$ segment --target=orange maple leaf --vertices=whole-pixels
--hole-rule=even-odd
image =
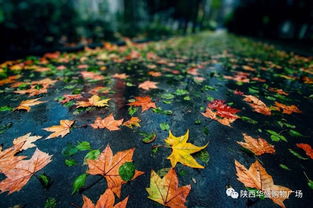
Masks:
[[[275,101],[275,106],[276,106],[280,109],[282,109],[284,114],[300,113],[302,113],[301,110],[299,110],[297,106],[293,105],[287,106],[289,105],[285,105],[281,103]]]
[[[21,190],[27,183],[36,172],[40,170],[44,167],[51,162],[51,158],[52,156],[39,150],[37,148],[33,155],[29,160],[22,160],[17,163],[9,170],[4,173],[6,177],[5,179],[0,182],[0,188],[1,192],[4,192],[9,191],[9,194]]]
[[[128,75],[124,73],[118,74],[119,73],[114,73],[116,74],[112,75],[112,78],[120,79],[124,79],[128,78]]]
[[[26,110],[28,113],[31,109],[31,106],[33,106],[43,103],[45,103],[45,101],[37,101],[41,98],[36,98],[38,99],[33,99],[22,101],[18,107],[16,107],[16,110]]]
[[[247,187],[254,188],[261,191],[275,203],[279,205],[280,207],[285,208],[285,206],[283,202],[284,200],[289,198],[289,196],[292,192],[293,191],[288,188],[283,186],[275,185],[272,176],[271,177],[257,160],[251,165],[249,169],[247,169],[241,164],[236,160],[235,159],[235,163],[237,179],[241,182]],[[276,196],[280,191],[284,193],[286,194],[284,195],[280,195]],[[273,195],[276,193],[275,197]]]
[[[15,156],[18,152],[22,151],[23,145],[24,147],[25,142],[21,142],[21,143],[13,145],[13,146],[4,150],[2,150],[2,146],[0,146],[0,173],[4,173],[9,170],[12,168],[10,167],[14,167],[16,163],[25,158],[27,157],[25,156]]]
[[[119,126],[122,125],[123,121],[123,119],[119,120],[115,120],[113,114],[111,113],[110,115],[103,119],[100,118],[102,117],[97,117],[94,124],[92,124],[90,125],[94,128],[106,128],[111,131],[119,130],[120,129]]]
[[[80,99],[83,97],[79,94],[73,94],[75,95],[70,94],[66,94],[62,96],[65,97],[61,100],[59,102],[63,104],[67,103],[72,100]]]
[[[149,70],[148,74],[154,77],[160,77],[162,74],[160,72],[150,71]]]
[[[115,201],[114,194],[111,189],[107,189],[100,197],[96,204],[96,205],[87,197],[84,195],[83,194],[83,199],[84,203],[82,207],[83,208],[126,208],[127,203],[128,201],[128,197],[127,197],[122,201],[114,205]]]
[[[108,106],[108,101],[111,99],[105,99],[101,100],[101,98],[97,95],[93,95],[92,97],[87,100],[89,101],[81,101],[77,102],[77,108],[82,107],[89,107],[93,106],[98,107],[104,107]]]
[[[0,81],[0,86],[4,85],[5,84],[13,83],[14,82],[21,77],[20,75],[16,75],[14,76],[10,76],[5,79],[1,80]]]
[[[246,98],[242,99],[247,102],[253,109],[256,112],[266,115],[271,115],[271,110],[270,108],[266,106],[266,104],[261,101],[261,100],[254,96],[250,95],[242,95]]]
[[[137,117],[131,117],[131,119],[123,123],[123,125],[129,127],[129,128],[133,128],[135,126],[140,127],[139,121],[140,122],[141,120]]]
[[[63,137],[69,133],[70,133],[70,129],[72,125],[73,125],[75,121],[69,120],[61,120],[60,123],[60,125],[57,125],[46,128],[43,129],[50,132],[55,132],[51,134],[45,139],[48,139],[58,137],[60,136]]]
[[[313,150],[311,146],[311,145],[303,143],[300,143],[296,144],[296,146],[304,150],[307,156],[309,156],[312,160],[313,158]]]
[[[243,147],[249,150],[255,154],[256,155],[261,155],[265,153],[269,153],[271,154],[275,152],[274,146],[270,144],[265,140],[261,138],[255,139],[248,135],[244,133],[243,135],[244,137],[245,142],[236,142],[239,144]]]
[[[21,149],[24,150],[37,146],[36,145],[32,143],[42,138],[42,136],[31,136],[31,133],[29,133],[25,135],[14,139],[13,142],[14,145],[19,145],[17,144],[23,143],[23,145]]]
[[[181,187],[178,187],[179,183],[177,175],[174,169],[170,169],[168,173],[162,178],[159,176],[152,170],[150,180],[150,187],[146,189],[149,195],[148,198],[170,208],[186,208],[185,204],[186,200],[187,197],[191,189],[191,186],[189,185]]]
[[[94,72],[83,71],[82,73],[81,71],[81,75],[82,75],[84,79],[90,79],[100,81],[98,80],[103,80],[104,78],[104,76],[96,73]]]
[[[87,162],[88,168],[87,173],[91,175],[101,175],[106,179],[109,190],[110,188],[120,199],[121,189],[122,185],[126,183],[126,181],[123,181],[121,177],[119,175],[119,168],[126,162],[132,162],[133,160],[132,161],[133,154],[135,150],[134,148],[127,150],[121,151],[113,155],[113,153],[109,145],[108,145],[96,160],[87,160]],[[132,180],[143,174],[145,172],[138,171],[136,170]]]
[[[140,84],[139,85],[138,87],[145,90],[146,90],[154,89],[159,88],[155,85],[159,83],[151,81],[150,81],[146,81]]]
[[[134,106],[141,106],[142,108],[142,112],[143,112],[151,108],[156,108],[156,106],[154,102],[152,102],[152,99],[148,96],[144,96],[146,97],[135,97],[135,99],[136,101],[130,103],[127,105]]]

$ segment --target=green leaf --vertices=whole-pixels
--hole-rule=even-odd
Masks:
[[[176,95],[180,96],[181,95],[186,95],[190,93],[186,90],[181,89],[177,89],[175,92]]]
[[[138,108],[134,107],[132,107],[132,106],[128,108],[128,112],[130,116],[132,116],[137,112]]]
[[[0,112],[7,111],[11,111],[14,109],[12,107],[6,106],[1,106],[0,108]]]
[[[62,155],[69,157],[69,156],[73,156],[75,154],[79,151],[76,147],[71,144],[68,144],[65,149],[64,149],[62,153],[64,154]]]
[[[42,174],[38,176],[39,179],[42,185],[46,188],[50,185],[50,181],[48,176],[44,174]]]
[[[205,150],[203,150],[199,152],[194,155],[195,157],[206,164],[208,164],[209,160],[210,160],[210,156],[208,152]]]
[[[299,159],[303,160],[307,160],[308,158],[302,156],[297,152],[291,149],[288,149],[290,152],[291,153]]]
[[[290,170],[286,165],[282,164],[278,165],[283,169],[288,170]]]
[[[265,130],[270,134],[270,138],[273,139],[271,140],[277,142],[281,140],[287,142],[287,139],[282,135],[281,135],[278,133],[272,130]]]
[[[133,162],[128,162],[124,163],[124,164],[120,166],[119,170],[119,174],[121,178],[125,181],[128,181],[132,179],[135,173],[135,164],[134,166]]]
[[[289,129],[289,134],[292,136],[297,137],[301,137],[305,136],[303,135],[299,132],[291,129],[290,131]]]
[[[244,121],[245,121],[252,124],[257,124],[258,122],[257,121],[245,116],[241,116],[240,118]]]
[[[51,197],[49,197],[45,202],[44,208],[56,208],[57,204],[57,202],[55,198]]]
[[[73,189],[72,194],[73,194],[79,191],[80,188],[84,186],[86,181],[87,175],[88,174],[81,174],[80,176],[76,177],[72,186],[72,191]]]
[[[88,159],[93,160],[97,159],[100,154],[100,150],[96,149],[98,150],[92,150],[88,152],[84,158],[84,165],[87,159],[88,161]]]
[[[75,166],[77,163],[74,159],[66,159],[65,162],[65,164],[69,167]]]
[[[215,99],[211,96],[207,96],[207,98],[206,99],[211,102],[212,101]]]
[[[91,150],[91,147],[89,142],[85,141],[81,142],[80,141],[76,147],[78,150],[82,151]]]
[[[313,180],[310,180],[309,178],[307,185],[308,183],[309,188],[313,189]]]
[[[160,123],[160,128],[164,131],[168,131],[170,128],[169,124],[165,123]]]
[[[247,190],[251,193],[257,197],[261,199],[265,199],[265,197],[264,193],[258,190],[258,189],[246,187]]]
[[[149,143],[153,143],[151,142],[155,141],[156,137],[156,134],[154,133],[149,134],[147,133],[142,133],[141,135],[142,135],[145,137],[141,140],[145,143],[148,144]]]
[[[162,94],[161,97],[161,98],[166,99],[173,99],[175,96],[173,94],[169,93],[164,93],[166,94]]]

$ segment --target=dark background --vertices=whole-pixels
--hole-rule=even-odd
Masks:
[[[0,51],[1,59],[17,58],[26,55],[34,55],[49,51],[66,49],[66,50],[78,48],[88,44],[98,44],[104,41],[121,41],[123,37],[129,37],[141,40],[151,40],[164,38],[175,35],[183,35],[205,30],[227,29],[231,32],[269,40],[277,40],[291,42],[299,46],[313,45],[313,0],[173,0],[169,1],[159,0],[8,0],[0,0]]]

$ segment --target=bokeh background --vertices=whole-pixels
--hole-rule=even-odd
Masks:
[[[104,41],[112,41],[119,42],[125,37],[130,37],[136,40],[157,40],[175,35],[183,35],[205,30],[226,29],[231,32],[263,39],[278,40],[283,40],[308,47],[309,44],[313,45],[313,0],[172,0],[168,1],[164,0],[0,0],[0,54],[3,60],[31,54],[39,54],[50,50],[74,49],[89,44],[98,44]]]

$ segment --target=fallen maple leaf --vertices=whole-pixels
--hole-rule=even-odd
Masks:
[[[16,107],[16,110],[26,110],[28,113],[31,109],[31,106],[33,106],[43,103],[45,103],[45,101],[37,101],[41,98],[36,98],[38,99],[33,99],[22,101],[18,107]]]
[[[63,137],[69,133],[70,131],[71,126],[74,124],[74,121],[70,120],[61,120],[60,123],[60,125],[57,125],[46,128],[43,129],[50,132],[55,132],[51,134],[45,139],[48,139],[58,137],[60,136]]]
[[[92,97],[87,100],[89,101],[79,101],[77,104],[77,108],[80,107],[89,107],[93,106],[98,107],[104,107],[108,106],[108,101],[111,99],[105,99],[101,100],[100,96],[94,95]]]
[[[97,117],[94,124],[92,124],[90,125],[94,128],[106,128],[111,131],[119,130],[120,129],[119,126],[122,125],[123,121],[123,119],[119,120],[115,120],[113,114],[111,113],[110,115],[103,119],[102,119],[99,117]]]
[[[25,142],[21,142],[21,143],[15,145],[11,147],[4,150],[2,150],[2,146],[0,146],[0,173],[4,173],[14,167],[16,163],[25,158],[27,157],[25,156],[15,156],[18,152],[22,151],[22,149],[24,145]]]
[[[109,92],[109,88],[100,86],[94,88],[90,90],[89,89],[89,93],[95,95],[99,93],[104,93],[105,94]]]
[[[98,80],[103,80],[104,78],[104,76],[96,73],[94,72],[83,71],[82,73],[81,71],[81,75],[82,75],[84,79],[90,79],[100,81]]]
[[[242,99],[247,102],[253,109],[256,112],[266,115],[271,115],[271,110],[270,108],[266,106],[266,104],[261,101],[261,100],[254,96],[250,95],[242,95],[246,98]]]
[[[247,187],[254,188],[263,192],[267,196],[275,203],[279,205],[280,207],[285,208],[285,206],[283,202],[284,200],[289,198],[289,194],[293,191],[288,188],[283,186],[275,185],[272,178],[257,160],[251,165],[249,169],[247,169],[241,164],[236,160],[235,159],[236,174],[238,178],[237,179],[241,182]],[[280,191],[285,193],[287,195],[279,195]]]
[[[288,96],[289,94],[283,90],[282,89],[272,88],[268,88],[269,91],[279,93],[277,94]]]
[[[136,127],[134,126],[139,127],[140,127],[139,121],[140,122],[141,120],[137,117],[131,117],[131,119],[123,123],[123,125],[128,127],[131,128]]]
[[[240,117],[235,114],[240,111],[239,110],[234,108],[232,108],[224,103],[224,101],[220,100],[215,100],[211,102],[210,102],[204,113],[201,114],[204,116],[210,118],[217,121],[222,124],[228,126],[232,123],[237,119]]]
[[[289,105],[285,105],[281,103],[275,101],[275,106],[276,106],[280,109],[282,109],[284,114],[300,113],[302,113],[298,108],[297,106],[293,105],[287,106]]]
[[[139,85],[138,87],[145,90],[146,90],[154,89],[159,88],[155,85],[159,83],[151,81],[150,81],[146,81],[140,84]]]
[[[128,75],[124,73],[119,74],[117,73],[113,75],[112,74],[112,78],[120,79],[124,79],[128,78]]]
[[[37,146],[36,145],[32,143],[42,138],[42,136],[31,136],[31,133],[29,133],[25,135],[14,139],[13,142],[14,145],[19,145],[17,144],[23,143],[23,145],[21,149],[24,150]]]
[[[184,136],[176,137],[174,136],[171,131],[169,131],[169,135],[167,139],[165,139],[165,142],[171,146],[172,150],[173,150],[171,154],[168,158],[171,162],[172,167],[175,167],[178,161],[184,165],[194,168],[205,168],[197,162],[191,155],[192,154],[200,151],[207,147],[207,145],[205,145],[201,147],[196,146],[190,143],[186,143],[189,137],[189,131],[188,129]]]
[[[142,112],[143,112],[151,108],[156,108],[156,106],[154,102],[152,102],[152,99],[148,96],[144,96],[146,97],[135,97],[135,99],[136,101],[130,103],[127,105],[134,106],[141,106],[142,108]]]
[[[62,100],[58,101],[63,104],[67,103],[72,100],[80,99],[83,97],[79,94],[75,95],[69,94],[63,95],[64,98]]]
[[[15,76],[10,76],[5,79],[1,80],[0,81],[0,86],[4,85],[5,84],[13,83],[14,82],[22,76],[19,75],[13,75]]]
[[[128,201],[128,197],[127,197],[122,201],[114,205],[115,201],[114,194],[111,189],[107,189],[100,197],[96,204],[96,205],[87,197],[84,195],[83,194],[83,199],[84,203],[82,207],[83,208],[126,208],[127,203]]]
[[[126,183],[126,181],[123,181],[119,174],[119,169],[124,163],[134,161],[132,160],[133,154],[135,149],[134,148],[127,150],[121,151],[113,155],[113,153],[109,145],[104,149],[104,150],[99,156],[97,159],[93,160],[87,160],[87,162],[88,168],[87,173],[91,175],[102,175],[106,179],[109,190],[110,188],[120,199],[121,189],[122,185]],[[138,171],[136,170],[134,175],[132,179],[130,180],[133,180],[144,173],[145,172]]]
[[[9,194],[21,190],[35,173],[40,170],[44,167],[51,162],[51,158],[52,156],[39,150],[37,148],[33,155],[29,160],[22,160],[17,163],[9,170],[4,173],[6,177],[5,179],[0,182],[0,188],[1,192],[4,192],[9,191]]]
[[[261,155],[265,153],[271,153],[269,154],[275,153],[275,151],[274,146],[270,144],[265,140],[261,138],[255,139],[248,135],[244,133],[243,135],[244,137],[245,142],[236,142],[239,144],[243,147],[249,150],[255,154],[256,155]]]
[[[154,77],[160,77],[162,74],[160,72],[150,71],[149,70],[148,74]]]
[[[313,158],[313,150],[311,146],[311,145],[303,143],[300,143],[296,144],[296,146],[304,150],[307,156],[309,156],[312,160]]]
[[[179,183],[177,175],[174,169],[170,169],[166,175],[162,178],[158,175],[152,170],[151,172],[150,183],[150,187],[146,189],[149,195],[148,198],[170,208],[186,208],[185,204],[186,200],[187,197],[191,189],[190,185],[179,187]]]

